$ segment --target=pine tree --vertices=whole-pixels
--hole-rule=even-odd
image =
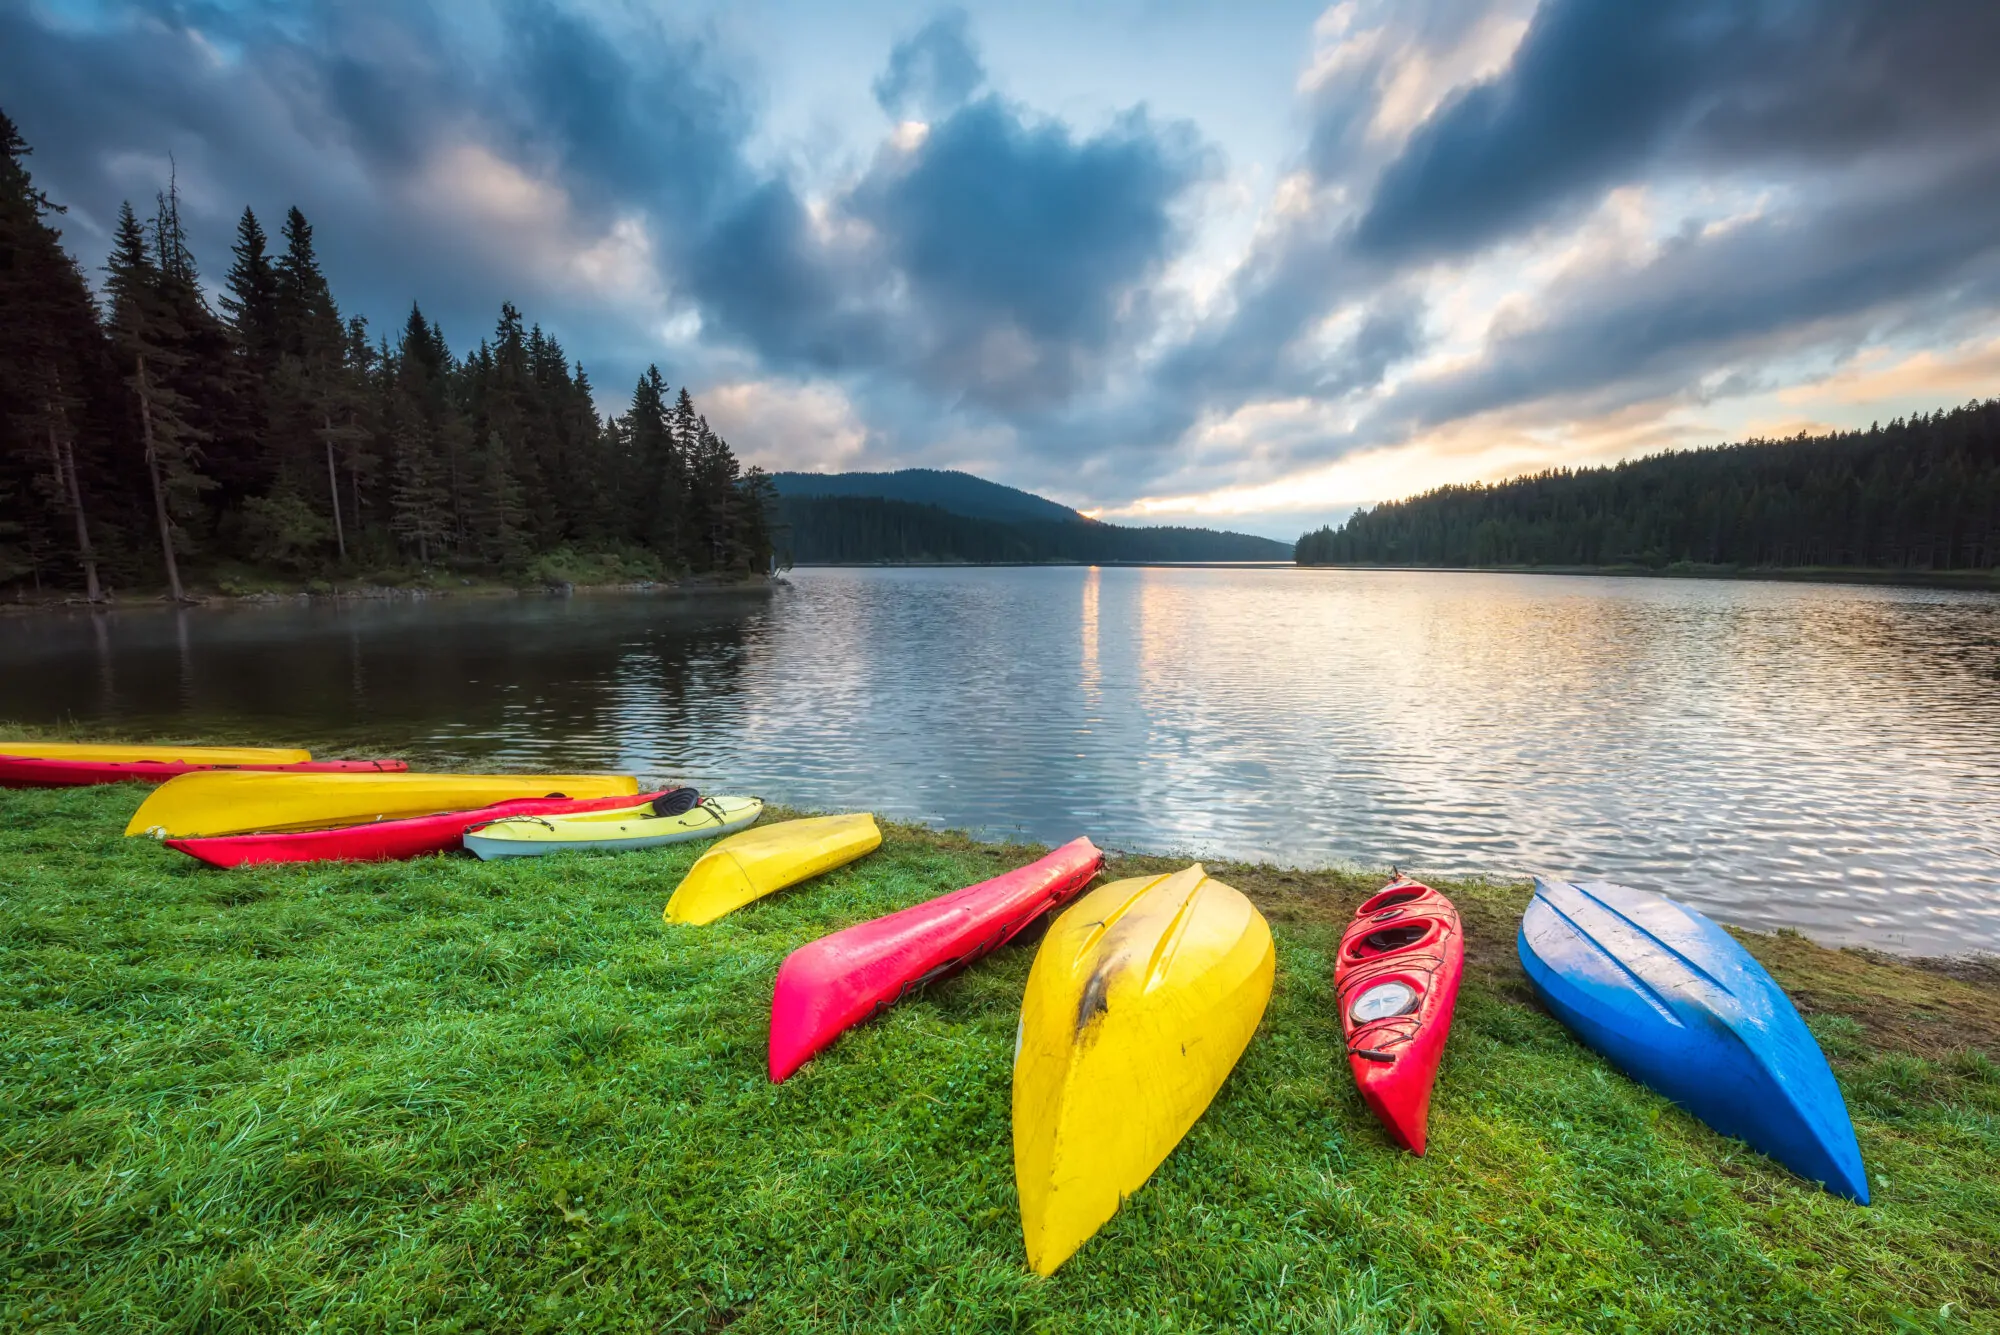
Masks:
[[[632,403],[622,422],[622,435],[632,471],[628,494],[635,506],[630,530],[634,538],[670,561],[678,561],[685,501],[685,471],[669,414],[666,384],[656,364],[643,373],[634,389]]]
[[[753,465],[744,472],[738,488],[738,532],[752,572],[765,571],[771,564],[775,546],[774,522],[778,499],[775,484],[763,469]]]
[[[697,416],[692,450],[689,457],[691,526],[696,544],[689,565],[702,570],[725,570],[747,562],[748,554],[738,550],[737,537],[743,500],[739,490],[739,465],[725,443],[711,431],[705,419]]]
[[[347,321],[344,349],[340,407],[344,417],[334,428],[336,449],[348,476],[348,508],[358,540],[367,525],[368,517],[363,505],[364,479],[372,482],[379,460],[369,447],[379,433],[378,407],[379,397],[374,386],[381,360],[376,348],[370,341],[366,317],[354,316]],[[346,557],[345,538],[341,538],[341,557]],[[332,483],[338,492],[337,474]]]
[[[24,500],[29,491],[39,491],[47,501],[49,517],[72,528],[88,601],[102,600],[97,556],[80,475],[77,424],[99,366],[101,347],[95,304],[78,266],[60,246],[60,233],[46,221],[64,210],[34,186],[24,160],[31,152],[12,121],[0,111],[0,254],[10,258],[0,268],[0,426],[5,428],[7,467],[0,484]],[[10,528],[36,550],[53,543],[39,527],[16,521]],[[40,561],[30,561],[30,570],[39,584]]]
[[[347,364],[348,334],[317,258],[313,228],[297,206],[289,208],[280,231],[284,249],[273,265],[274,342],[280,359],[277,402],[272,413],[271,434],[282,450],[277,472],[301,492],[321,491],[342,561],[347,555],[339,485],[339,446],[352,440],[350,420],[358,387],[352,384]],[[316,475],[324,481],[308,485],[308,475]]]
[[[441,554],[450,531],[448,503],[436,455],[414,424],[405,423],[395,432],[395,475],[392,503],[391,529],[398,540],[415,547],[419,563],[427,567],[436,554]]]
[[[325,357],[330,349],[340,342],[342,322],[317,258],[311,225],[296,206],[289,208],[281,232],[284,249],[273,268],[273,305],[276,339],[280,352],[310,361]]]
[[[238,344],[251,368],[267,375],[278,357],[278,279],[268,252],[268,239],[252,210],[246,206],[239,220],[236,239],[232,247],[232,263],[225,276],[224,294],[219,301]]]
[[[113,336],[124,364],[131,369],[127,382],[137,408],[156,525],[171,599],[186,601],[175,549],[184,538],[179,519],[205,484],[197,468],[198,429],[188,420],[189,404],[173,384],[173,373],[181,368],[180,341],[185,332],[180,326],[176,289],[186,284],[189,266],[176,215],[163,194],[152,248],[129,202],[122,204],[107,269]],[[155,258],[165,251],[172,274]]]

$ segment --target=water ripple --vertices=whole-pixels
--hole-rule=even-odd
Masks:
[[[1,712],[30,723],[75,719],[143,728],[398,748],[492,765],[627,767],[816,808],[861,807],[941,825],[1055,841],[1086,831],[1108,846],[1319,865],[1344,861],[1457,873],[1557,870],[1662,890],[1747,926],[1795,926],[1822,939],[1930,952],[2000,946],[2000,597],[1953,592],[1757,583],[1276,569],[802,570],[774,597],[592,598],[19,618],[0,626]]]

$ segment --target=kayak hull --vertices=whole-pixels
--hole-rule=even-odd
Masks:
[[[656,816],[642,803],[621,803],[618,807],[589,809],[587,818],[574,814],[536,819],[537,812],[501,818],[466,831],[464,846],[484,861],[568,851],[631,851],[726,836],[751,827],[761,815],[764,803],[756,798],[710,798],[678,816]]]
[[[1021,868],[900,911],[838,931],[793,951],[778,970],[772,1003],[768,1063],[770,1081],[782,1082],[847,1030],[887,1008],[911,992],[1000,948],[1046,913],[1066,903],[1098,874],[1105,858],[1090,840],[1082,837]]]
[[[135,760],[121,761],[29,757],[0,754],[0,787],[47,787],[80,786],[125,782],[161,783],[184,774],[219,770],[287,773],[394,773],[407,771],[407,762],[395,759],[308,761],[273,764],[218,764],[188,761]]]
[[[260,766],[289,765],[312,760],[310,752],[301,748],[196,746],[175,744],[70,743],[17,740],[0,742],[0,755],[28,758],[115,762],[181,762],[198,766]]]
[[[1463,928],[1454,905],[1436,890],[1417,882],[1399,879],[1363,902],[1343,935],[1335,968],[1335,990],[1352,1074],[1364,1102],[1397,1144],[1420,1156],[1425,1152],[1429,1109],[1436,1076],[1449,1033],[1464,964]],[[1398,1009],[1378,1017],[1366,1007],[1378,1000]]]
[[[634,801],[639,786],[633,777],[612,775],[487,775],[386,773],[358,774],[278,773],[207,771],[178,776],[159,786],[140,805],[125,829],[127,835],[156,833],[163,838],[189,838],[318,829],[468,810],[514,799],[621,797]]]
[[[1578,885],[1538,879],[1534,898],[1522,922],[1517,947],[1531,982],[1545,1004],[1576,1036],[1629,1076],[1666,1096],[1724,1135],[1736,1137],[1808,1180],[1865,1205],[1869,1197],[1862,1157],[1842,1095],[1822,1052],[1783,990],[1743,947],[1707,917],[1662,897],[1607,884]]]
[[[1026,988],[1013,1079],[1012,1113],[1015,1167],[1026,1255],[1032,1270],[1049,1276],[1115,1213],[1123,1199],[1139,1189],[1206,1110],[1251,1040],[1271,997],[1276,957],[1268,924],[1246,898],[1195,865],[1173,875],[1118,881],[1082,896],[1052,924],[1036,956]]]
[[[730,836],[707,850],[678,885],[663,910],[665,921],[705,925],[748,903],[858,859],[880,846],[881,836],[872,815],[864,813],[788,821]]]
[[[631,803],[627,796],[580,799],[525,799],[502,802],[478,809],[316,830],[165,840],[166,845],[216,867],[327,861],[366,862],[400,860],[457,850],[466,829],[500,817],[589,811]]]

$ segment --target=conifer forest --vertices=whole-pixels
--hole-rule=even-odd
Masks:
[[[1413,498],[1358,511],[1344,523],[1301,536],[1295,558],[1301,565],[1486,566],[1668,566],[1676,564],[1766,568],[1819,567],[1928,572],[2000,568],[2000,400],[1987,400],[1852,431],[1657,455],[1608,467],[1555,470],[1493,485],[1448,486]]]
[[[341,309],[316,256],[311,222],[294,207],[278,222],[275,238],[246,206],[220,283],[205,286],[171,186],[143,208],[123,207],[97,286],[61,241],[62,205],[35,187],[26,142],[0,112],[0,597],[70,592],[95,602],[115,590],[159,591],[176,600],[233,572],[302,580],[456,575],[552,579],[573,564],[635,578],[766,570],[771,557],[768,480],[741,465],[683,388],[676,392],[656,366],[640,377],[622,414],[601,418],[584,368],[510,303],[471,353],[455,355],[443,330],[414,304],[398,329],[379,331]]]

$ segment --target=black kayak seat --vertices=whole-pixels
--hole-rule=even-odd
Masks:
[[[651,814],[656,817],[670,817],[684,815],[701,801],[699,792],[691,787],[679,787],[663,793],[650,804]]]

